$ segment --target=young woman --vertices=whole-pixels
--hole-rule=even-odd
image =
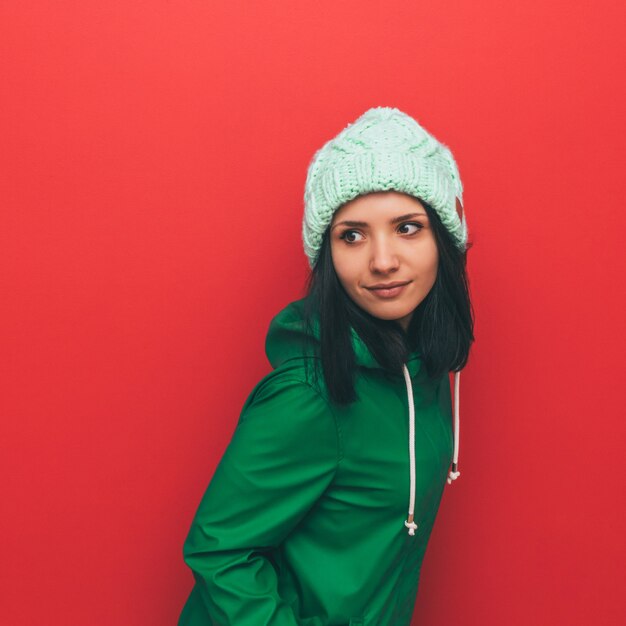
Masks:
[[[458,477],[459,379],[473,341],[473,318],[466,275],[467,229],[462,209],[462,185],[452,153],[414,120],[394,107],[371,108],[316,152],[310,164],[305,188],[304,248],[312,269],[305,297],[289,304],[270,321],[265,350],[274,369],[251,390],[230,442],[201,501],[183,548],[184,561],[192,570],[196,582],[180,616],[179,626],[409,626],[418,589],[421,566],[445,485]],[[455,410],[453,430],[449,371],[455,371]]]

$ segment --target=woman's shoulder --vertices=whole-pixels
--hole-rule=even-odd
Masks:
[[[244,433],[266,433],[266,436],[278,437],[274,444],[282,449],[289,446],[295,449],[308,446],[314,440],[318,446],[323,444],[330,455],[341,457],[341,436],[337,417],[330,404],[322,393],[311,384],[303,370],[293,367],[280,367],[266,374],[252,389],[241,411],[235,432]]]

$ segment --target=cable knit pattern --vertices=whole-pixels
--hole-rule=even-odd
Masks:
[[[315,264],[325,230],[331,222],[334,212],[347,202],[360,195],[375,191],[395,190],[409,194],[430,204],[438,214],[460,249],[464,250],[467,240],[467,228],[464,209],[460,219],[456,205],[457,199],[462,210],[463,187],[455,160],[449,148],[433,137],[416,120],[394,107],[374,107],[367,111],[316,152],[310,163],[307,174],[304,197],[305,206],[302,233],[304,249],[312,268]]]

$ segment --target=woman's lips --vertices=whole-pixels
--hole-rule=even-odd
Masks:
[[[386,299],[393,298],[400,294],[405,288],[409,283],[405,283],[391,288],[368,288],[368,290],[378,298]]]

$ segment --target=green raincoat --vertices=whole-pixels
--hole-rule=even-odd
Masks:
[[[450,386],[447,374],[431,382],[416,352],[409,356],[404,377],[386,375],[353,328],[352,336],[358,367],[355,388],[359,399],[346,408],[330,403],[323,387],[320,393],[307,379],[304,367],[305,357],[300,343],[303,335],[302,299],[287,305],[271,322],[266,339],[266,354],[273,368],[252,390],[245,403],[230,442],[201,501],[183,547],[184,559],[196,581],[179,618],[178,626],[409,626],[416,598],[422,561],[439,507],[453,453]],[[411,479],[414,483],[414,530],[407,521],[411,497]],[[410,428],[414,428],[414,466],[411,470]]]

